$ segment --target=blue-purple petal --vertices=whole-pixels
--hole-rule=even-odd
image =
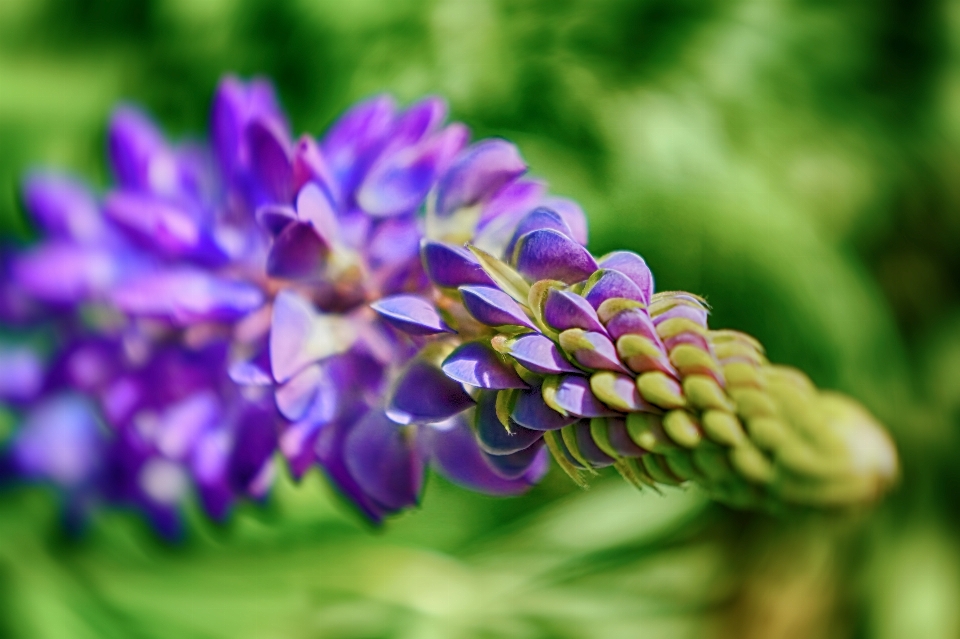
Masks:
[[[558,280],[571,284],[587,279],[598,267],[592,255],[581,245],[569,237],[552,229],[541,229],[530,232],[519,239],[514,252],[514,262],[517,269],[521,274],[534,281],[546,279]]]
[[[385,298],[371,304],[372,308],[385,320],[392,326],[403,332],[413,335],[430,335],[453,331],[444,321],[434,306],[423,298],[412,295],[401,294]]]
[[[444,373],[456,381],[476,387],[495,390],[504,389],[527,388],[527,384],[521,379],[513,367],[485,341],[471,341],[463,344],[454,350],[444,361],[441,366]]]
[[[401,374],[393,393],[387,413],[394,421],[402,424],[419,423],[435,423],[443,421],[473,406],[475,402],[464,390],[460,383],[451,379],[440,369],[421,359],[414,359]]]

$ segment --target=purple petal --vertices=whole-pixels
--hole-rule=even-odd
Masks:
[[[525,215],[517,225],[513,235],[504,252],[507,257],[512,258],[516,246],[520,238],[527,233],[540,229],[553,229],[572,239],[573,234],[570,228],[562,217],[556,212],[544,207],[538,207]]]
[[[492,197],[502,188],[526,172],[527,168],[515,146],[501,139],[488,139],[475,144],[464,151],[440,180],[437,187],[436,210],[439,216],[444,217],[450,216],[456,211]]]
[[[349,430],[345,440],[343,453],[347,469],[362,489],[377,502],[391,509],[400,509],[417,504],[423,484],[424,462],[414,442],[409,441],[405,430],[390,420],[381,411],[371,411]]]
[[[451,378],[462,383],[481,388],[498,390],[500,389],[527,388],[527,384],[521,379],[512,366],[504,361],[488,342],[476,341],[463,344],[453,351],[444,361],[441,366],[442,370]]]
[[[32,398],[40,391],[44,377],[44,365],[39,356],[30,348],[23,346],[10,346],[0,345],[0,399],[23,400]]]
[[[533,372],[543,374],[555,374],[565,372],[576,372],[580,371],[565,359],[553,341],[540,333],[530,333],[520,336],[508,342],[509,346],[509,354],[522,365]]]
[[[287,290],[278,294],[273,304],[269,348],[272,373],[277,382],[283,383],[309,364],[331,356],[345,352],[351,348],[356,337],[351,328],[350,320],[334,315],[318,314],[311,304],[297,293]]]
[[[627,251],[615,251],[604,256],[600,261],[600,267],[621,272],[635,283],[644,296],[643,302],[648,305],[653,294],[654,284],[652,273],[643,259],[635,253]]]
[[[269,276],[292,280],[308,280],[318,278],[323,272],[330,249],[329,244],[318,234],[316,229],[312,224],[304,222],[295,222],[288,225],[275,239],[268,255],[266,269]]]
[[[289,152],[291,145],[283,125],[277,118],[261,116],[248,123],[245,132],[251,155],[252,168],[267,193],[276,203],[290,203],[293,195],[293,180],[292,163]]]
[[[227,474],[230,485],[239,492],[255,497],[263,497],[269,487],[271,459],[277,448],[277,437],[275,427],[275,413],[267,407],[247,405],[244,409],[235,433],[235,444],[228,461]]]
[[[475,491],[493,495],[517,495],[523,493],[540,480],[547,469],[547,458],[542,456],[538,457],[534,451],[533,459],[527,461],[510,459],[500,463],[505,466],[512,462],[507,473],[513,475],[513,479],[504,478],[501,472],[496,471],[488,456],[481,452],[468,425],[461,420],[454,420],[454,424],[443,428],[431,428],[427,433],[432,459],[439,472],[452,482]]]
[[[70,303],[103,292],[121,276],[121,265],[114,255],[102,248],[82,246],[67,241],[51,241],[38,245],[15,259],[12,270],[14,281],[32,296],[45,301]]]
[[[538,481],[546,472],[549,461],[549,455],[541,440],[536,442],[527,448],[508,455],[493,455],[482,453],[484,457],[493,468],[496,474],[506,479],[531,478],[531,483]]]
[[[23,194],[25,206],[42,228],[50,234],[85,243],[102,238],[105,231],[105,226],[99,207],[88,187],[68,176],[51,173],[35,173],[28,176],[24,183]]]
[[[95,408],[80,396],[62,395],[47,400],[35,407],[27,416],[15,436],[11,450],[14,462],[21,473],[28,477],[48,480],[67,488],[78,486],[91,479],[103,461],[105,434],[96,416]]]
[[[484,205],[474,238],[473,244],[495,256],[510,256],[504,250],[513,236],[515,228],[521,219],[541,202],[546,186],[544,182],[520,179],[507,185],[494,197]]]
[[[548,292],[544,308],[544,321],[557,331],[562,331],[572,328],[579,328],[589,331],[606,332],[594,309],[586,299],[572,292],[552,288]]]
[[[485,452],[496,455],[510,454],[529,447],[543,436],[543,431],[526,428],[516,423],[512,423],[509,432],[498,418],[496,410],[497,392],[483,392],[479,394],[475,415],[476,437],[480,446]]]
[[[180,207],[150,196],[121,191],[109,194],[105,202],[105,215],[134,235],[141,243],[171,256],[205,257],[210,261],[216,263],[223,261],[225,257],[191,213]]]
[[[234,321],[260,307],[264,301],[263,295],[258,288],[246,282],[221,279],[204,271],[182,268],[175,270],[162,271],[129,278],[111,291],[110,297],[120,310],[136,315],[167,318],[183,326],[199,321]]]
[[[378,96],[355,106],[345,113],[330,129],[320,144],[326,158],[344,193],[349,193],[354,189],[359,178],[366,170],[369,162],[382,145],[385,137],[393,127],[396,109],[393,99],[388,96]]]
[[[589,420],[582,420],[573,426],[577,447],[582,457],[595,468],[599,468],[611,465],[616,461],[601,450],[592,437],[591,433]]]
[[[302,370],[276,389],[275,396],[277,407],[282,415],[287,419],[294,422],[303,419],[310,409],[321,390],[320,389],[330,383],[324,377],[322,367],[318,364],[313,364]]]
[[[156,177],[151,180],[151,173],[170,173],[170,171],[158,171],[158,167],[151,165],[159,155],[166,155],[170,160],[166,143],[161,133],[147,116],[137,109],[127,106],[120,106],[114,111],[109,125],[108,144],[110,163],[117,181],[122,187],[138,190],[150,190],[151,183]]]
[[[594,396],[591,390],[588,378],[578,375],[564,375],[556,387],[555,401],[558,406],[572,415],[589,418],[596,417],[616,416],[618,413],[609,409]]]
[[[387,414],[395,421],[402,424],[419,423],[434,423],[443,421],[472,406],[474,402],[459,383],[449,378],[438,368],[420,359],[415,359],[401,375],[395,388]]]
[[[296,480],[300,480],[313,464],[316,459],[314,448],[321,431],[321,425],[311,420],[307,420],[285,426],[278,440],[278,446],[281,452],[287,460],[291,473]]]
[[[333,208],[330,201],[319,186],[313,183],[309,183],[302,188],[297,195],[296,202],[296,214],[301,221],[310,223],[321,238],[329,246],[333,246],[338,234],[338,225],[336,213]]]
[[[462,296],[464,304],[469,313],[478,321],[489,326],[523,326],[534,329],[534,325],[517,302],[501,290],[487,286],[462,286],[459,290]]]
[[[543,205],[548,208],[553,210],[559,214],[570,228],[572,233],[571,237],[582,245],[586,245],[588,241],[588,225],[586,217],[580,206],[574,201],[566,198],[548,197],[543,200]]]
[[[401,294],[385,298],[371,304],[372,308],[392,326],[403,332],[413,335],[431,335],[446,332],[454,332],[443,320],[434,306],[422,298],[412,295]]]
[[[553,279],[572,284],[588,278],[597,268],[597,263],[588,251],[574,240],[553,229],[541,229],[529,233],[520,238],[514,253],[517,271],[532,280]]]
[[[338,492],[370,520],[373,524],[379,524],[387,513],[388,509],[371,498],[360,486],[348,469],[343,451],[345,440],[354,423],[335,423],[321,429],[315,447],[317,457],[326,475]]]
[[[223,521],[229,512],[234,496],[227,480],[227,469],[232,437],[225,427],[206,432],[200,436],[193,451],[190,467],[196,482],[199,495],[205,511],[216,521]]]
[[[161,416],[155,437],[156,448],[167,457],[173,459],[182,459],[189,453],[202,433],[219,422],[223,417],[222,408],[216,395],[207,388],[197,392],[165,408]]]
[[[229,76],[220,82],[214,100],[211,125],[213,141],[218,161],[225,175],[230,176],[239,168],[249,163],[250,159],[244,133],[246,124],[253,118],[263,116],[277,118],[283,117],[273,89],[269,82],[258,79],[245,84],[233,76]]]
[[[238,361],[231,365],[228,371],[228,375],[232,381],[242,386],[269,386],[273,384],[274,380],[267,370],[256,363],[252,361]]]
[[[646,294],[629,278],[618,270],[602,269],[599,277],[582,292],[584,296],[593,308],[599,308],[602,303],[608,299],[617,298],[624,298],[646,303]]]
[[[467,284],[493,285],[493,281],[483,270],[475,256],[469,250],[464,247],[436,241],[424,240],[420,250],[425,269],[431,280],[438,286],[452,288]]]
[[[428,96],[408,108],[398,117],[395,127],[390,133],[391,143],[400,146],[405,146],[416,144],[430,135],[441,126],[447,115],[447,104],[442,98],[434,96]]]
[[[255,215],[257,222],[273,236],[277,236],[291,224],[297,220],[297,212],[290,205],[269,204],[261,206],[257,209]]]
[[[543,399],[540,387],[523,391],[519,393],[510,418],[522,427],[538,431],[557,430],[575,422],[579,418],[572,416],[565,416],[550,408]]]
[[[363,210],[375,216],[391,216],[413,211],[423,203],[438,174],[462,148],[466,144],[468,132],[463,126],[450,126],[442,133],[422,144],[386,153],[373,165],[358,190],[357,201]]]

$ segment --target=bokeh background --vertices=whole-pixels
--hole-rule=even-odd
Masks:
[[[898,490],[879,507],[842,515],[769,517],[714,506],[695,490],[640,494],[616,478],[602,477],[584,492],[557,475],[523,498],[499,500],[474,496],[432,477],[422,507],[372,531],[311,474],[302,487],[283,480],[264,508],[241,508],[222,529],[195,518],[183,543],[165,545],[128,512],[101,517],[79,540],[63,536],[54,499],[41,488],[0,493],[0,637],[361,638],[877,637],[960,637],[960,4],[955,0],[465,0],[137,0],[1,0],[0,5],[0,238],[25,243],[32,235],[18,202],[18,176],[35,164],[57,165],[105,185],[104,138],[107,116],[118,99],[140,102],[175,136],[202,135],[213,90],[222,72],[272,76],[296,130],[322,131],[350,102],[386,90],[405,102],[427,93],[442,94],[477,136],[505,135],[519,144],[533,171],[588,210],[594,253],[620,248],[638,250],[653,267],[660,289],[683,288],[704,294],[714,307],[712,324],[750,331],[765,343],[772,360],[803,367],[819,385],[854,394],[890,426],[901,449],[904,471]],[[10,416],[0,413],[0,432],[10,431]]]

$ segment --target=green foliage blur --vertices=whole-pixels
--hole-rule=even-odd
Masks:
[[[960,496],[960,221],[960,3],[955,0],[422,0],[136,0],[1,0],[0,5],[0,238],[27,242],[32,234],[18,203],[18,177],[32,165],[58,165],[105,185],[104,140],[106,118],[118,99],[140,102],[176,137],[202,134],[216,80],[225,71],[273,78],[296,129],[320,132],[352,101],[385,90],[406,102],[427,93],[442,94],[477,136],[500,135],[517,141],[536,174],[589,211],[593,252],[632,248],[648,258],[661,289],[683,288],[705,295],[714,308],[712,325],[749,331],[765,343],[771,360],[799,366],[820,385],[855,395],[888,425],[898,441],[904,466],[902,484],[881,506],[861,512],[776,518],[717,507],[694,490],[643,494],[606,475],[582,492],[557,473],[522,499],[496,500],[470,494],[432,477],[422,507],[372,531],[332,495],[317,474],[298,487],[285,478],[264,508],[244,507],[220,530],[196,516],[184,543],[165,546],[127,512],[103,516],[80,540],[63,537],[53,496],[37,488],[0,494],[0,636],[30,638],[473,638],[766,637],[960,637]]]

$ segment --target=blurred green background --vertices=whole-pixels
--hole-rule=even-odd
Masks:
[[[407,102],[425,93],[443,94],[477,136],[503,135],[517,142],[537,175],[547,178],[555,192],[578,199],[590,214],[592,250],[633,249],[647,257],[662,289],[683,288],[704,294],[715,308],[712,324],[749,331],[764,341],[772,360],[803,367],[819,385],[854,394],[889,425],[900,445],[905,472],[899,489],[877,509],[844,515],[773,518],[713,506],[694,490],[642,494],[606,475],[582,492],[556,473],[527,497],[505,501],[478,497],[431,477],[423,507],[372,531],[337,501],[315,474],[300,488],[284,480],[264,509],[244,508],[221,530],[196,519],[184,544],[165,546],[128,513],[105,516],[80,540],[62,537],[52,496],[38,489],[0,495],[0,637],[460,638],[780,637],[960,637],[960,496],[960,49],[960,2],[943,0],[428,0],[170,0],[1,0],[0,5],[0,235],[25,240],[31,233],[17,202],[18,176],[33,164],[57,164],[105,185],[104,123],[113,104],[122,99],[143,103],[174,136],[201,135],[216,80],[223,72],[272,76],[296,129],[321,132],[350,102],[386,90]]]

